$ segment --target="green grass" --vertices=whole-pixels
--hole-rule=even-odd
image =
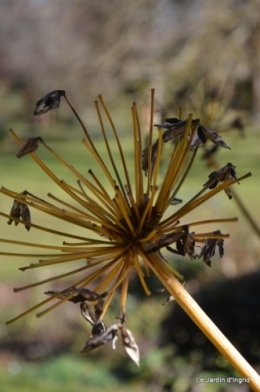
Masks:
[[[91,362],[91,360],[84,360],[74,356],[65,354],[46,361],[31,363],[27,363],[23,361],[11,361],[4,366],[0,366],[1,392],[30,392],[34,391],[41,392],[54,392],[61,391],[64,387],[67,392],[83,392],[87,391],[96,392],[104,391],[109,392],[122,388],[121,383],[117,377],[111,373],[105,365],[101,362]],[[141,391],[137,384],[128,387],[124,386],[124,391]]]

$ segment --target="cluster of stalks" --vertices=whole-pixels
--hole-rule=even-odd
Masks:
[[[59,107],[62,97],[67,102],[80,124],[85,135],[83,142],[88,154],[92,156],[102,171],[106,182],[97,177],[94,170],[89,169],[87,178],[69,164],[40,137],[30,138],[24,144],[13,130],[9,130],[21,147],[16,157],[20,158],[30,154],[32,158],[55,183],[71,197],[74,203],[70,204],[49,193],[49,203],[27,191],[19,193],[2,187],[0,192],[14,200],[10,214],[0,213],[8,219],[8,224],[23,224],[29,232],[31,228],[70,238],[59,245],[24,242],[0,238],[1,242],[20,247],[25,246],[38,249],[44,249],[45,253],[22,253],[0,252],[6,256],[38,258],[38,262],[20,268],[22,271],[81,260],[82,267],[13,290],[17,292],[74,275],[81,275],[73,284],[61,291],[53,290],[44,293],[49,297],[6,323],[9,324],[37,309],[58,300],[36,315],[39,317],[68,301],[79,304],[81,314],[91,326],[91,333],[82,351],[88,352],[111,341],[114,349],[117,338],[121,333],[123,345],[130,357],[139,365],[139,349],[132,333],[127,327],[126,301],[130,276],[135,271],[146,294],[151,295],[147,280],[151,273],[156,275],[171,298],[175,299],[241,375],[250,378],[250,384],[256,391],[260,381],[256,373],[198,306],[183,287],[184,278],[167,262],[161,252],[163,248],[182,256],[187,256],[192,260],[201,259],[209,266],[217,248],[221,258],[224,253],[224,239],[228,238],[228,234],[222,234],[220,230],[197,232],[195,228],[225,222],[235,222],[236,218],[207,219],[183,224],[182,220],[216,194],[225,190],[228,197],[232,198],[231,186],[249,177],[251,172],[237,179],[235,166],[231,163],[211,173],[200,191],[180,207],[181,200],[177,197],[182,185],[187,178],[199,148],[207,142],[229,149],[223,138],[190,115],[187,119],[169,118],[154,127],[154,89],[151,94],[151,109],[148,145],[144,147],[136,103],[132,105],[133,161],[134,179],[130,178],[128,167],[121,142],[110,114],[101,96],[95,104],[110,167],[99,152],[83,122],[69,101],[64,90],[55,90],[38,101],[33,114],[38,115]],[[82,228],[81,236],[48,228],[31,221],[30,212],[32,208]],[[77,185],[59,179],[35,153],[40,144],[74,174],[77,180]],[[118,319],[108,326],[103,319],[117,289],[121,290]],[[102,110],[112,129],[121,161],[116,163],[107,135]],[[160,164],[164,145],[171,140],[172,151],[168,165],[162,177]]]

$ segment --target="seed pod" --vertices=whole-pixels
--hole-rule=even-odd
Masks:
[[[34,138],[29,138],[27,141],[18,152],[16,156],[19,158],[20,158],[29,153],[31,153],[37,150],[38,148],[38,141],[44,142],[43,141],[41,137],[36,137]]]
[[[93,326],[95,325],[96,321],[96,316],[94,311],[91,307],[90,305],[89,305],[85,302],[81,302],[80,306],[80,310],[83,317]]]
[[[183,200],[175,197],[174,198],[170,203],[170,205],[175,205],[179,204],[183,202]]]
[[[30,213],[29,208],[26,204],[22,203],[20,203],[20,210],[21,216],[23,221],[30,223],[31,221]],[[25,227],[29,232],[30,228],[30,225],[26,225],[25,223]]]
[[[122,324],[118,323],[114,323],[109,326],[105,331],[100,334],[97,334],[92,337],[87,341],[85,346],[81,352],[89,352],[96,348],[101,346],[110,342],[112,342],[113,346],[114,349],[115,345],[115,342],[117,339],[119,329],[123,328],[122,327]]]
[[[43,114],[49,111],[50,110],[57,108],[60,106],[60,98],[65,95],[65,91],[63,90],[56,90],[49,93],[42,98],[38,101],[37,102],[34,111],[34,115],[38,115]]]
[[[23,221],[30,223],[31,221],[30,213],[29,208],[28,206],[20,201],[16,200],[14,200],[13,205],[11,210],[10,215],[11,216],[18,219],[22,218]],[[10,226],[14,220],[10,218],[8,222],[7,222]],[[25,227],[29,232],[30,228],[30,225],[26,225],[25,223]],[[17,226],[19,222],[15,222],[15,226]],[[23,191],[22,195],[24,193]]]
[[[226,163],[228,164],[218,171],[213,172],[209,174],[209,179],[203,186],[210,188],[208,189],[212,189],[217,186],[219,182],[223,182],[228,180],[230,179],[235,180],[237,179],[235,170],[236,166],[233,166],[232,163]],[[226,193],[230,200],[232,198],[232,194],[230,188],[228,188],[228,187],[224,189]]]
[[[223,257],[224,253],[224,241],[223,239],[215,238],[210,238],[206,239],[205,244],[201,251],[201,252],[198,257],[199,258],[203,257],[203,261],[209,266],[211,266],[211,258],[214,256],[217,245],[219,248],[219,254],[221,258]],[[216,234],[217,235],[221,234],[220,229],[216,231],[212,232],[212,234]]]
[[[144,252],[147,254],[149,254],[158,251],[160,248],[167,247],[167,245],[169,245],[178,241],[184,237],[186,235],[184,231],[175,231],[172,233],[170,233],[164,236],[160,239],[152,244],[153,245]]]
[[[20,204],[22,203],[18,202],[20,201],[14,200],[11,210],[10,215],[11,216],[15,218],[20,219]],[[9,219],[8,224],[11,225],[13,221],[13,219]],[[19,225],[18,224],[18,222],[15,222],[15,226]]]
[[[139,362],[140,356],[139,352],[139,348],[135,341],[134,337],[132,332],[124,326],[123,326],[121,330],[122,339],[123,345],[127,353],[130,357],[137,365],[138,366],[140,366]]]
[[[105,324],[102,320],[98,320],[94,325],[92,329],[92,336],[99,335],[104,332],[105,332],[106,328],[107,329]]]
[[[90,290],[86,288],[76,287],[72,287],[74,288],[64,290],[60,292],[58,291],[49,291],[44,294],[51,295],[56,294],[60,293],[60,294],[57,298],[63,299],[64,298],[74,293],[74,295],[70,298],[67,300],[76,303],[87,301],[96,301],[96,300],[104,298],[107,294],[108,293],[100,294],[99,294]]]
[[[203,133],[206,138],[210,140],[215,144],[219,146],[224,148],[231,149],[225,142],[222,137],[218,135],[215,131],[209,129],[201,125],[200,124],[200,129]]]
[[[167,130],[163,133],[162,137],[164,143],[170,140],[173,140],[179,136],[183,136],[184,132],[185,132],[188,120],[183,120],[185,121],[179,121],[175,123],[171,124],[172,123],[166,124],[157,124],[154,126],[159,127],[166,128]],[[194,119],[196,120],[192,120],[191,127],[192,128],[198,125],[200,121],[199,119]]]

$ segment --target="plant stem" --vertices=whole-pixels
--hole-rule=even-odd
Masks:
[[[149,261],[150,266],[154,272],[164,285],[169,292],[188,315],[228,361],[238,372],[242,376],[250,379],[249,384],[254,391],[259,392],[260,390],[260,377],[257,373],[251,366],[223,334],[212,321],[204,312],[176,278],[174,276],[167,267],[164,261],[160,260],[156,257],[152,257]]]

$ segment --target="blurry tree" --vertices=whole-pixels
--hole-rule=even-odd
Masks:
[[[229,75],[234,79],[251,82],[254,96],[254,110],[260,112],[259,81],[259,22],[260,6],[258,0],[221,0],[216,3],[199,0],[193,2],[170,0],[159,2],[155,0],[141,0],[134,2],[127,0],[117,0],[93,2],[89,0],[81,1],[22,0],[18,2],[13,0],[1,0],[0,29],[0,80],[11,87],[18,86],[30,93],[29,86],[44,93],[58,87],[68,89],[74,94],[74,98],[80,94],[92,100],[97,93],[101,92],[112,97],[120,92],[134,93],[146,89],[147,85],[155,87],[164,92],[167,87],[178,89],[184,82],[207,76],[218,81]]]

